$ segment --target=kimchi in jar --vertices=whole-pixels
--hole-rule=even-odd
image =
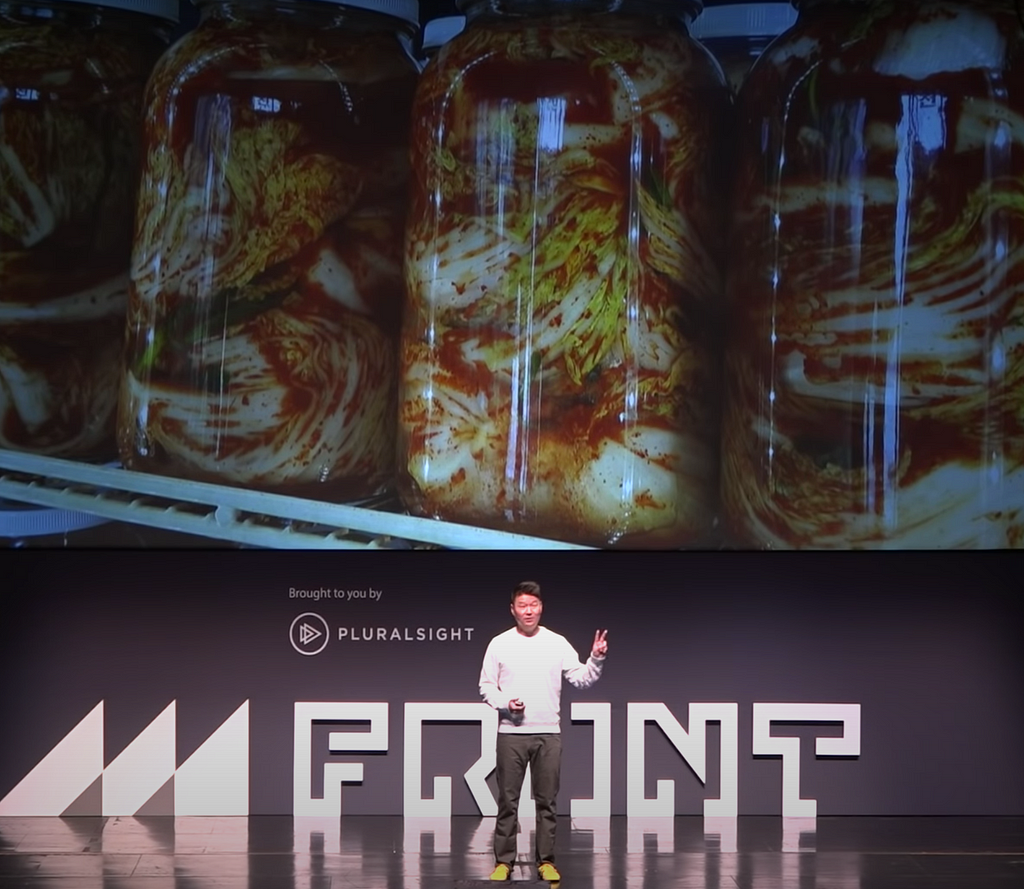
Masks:
[[[402,245],[408,175],[408,118],[418,70],[410,52],[418,15],[415,0],[312,0],[304,2],[202,2],[200,24],[162,58],[149,82],[143,165],[131,273],[127,355],[119,414],[119,446],[124,463],[132,469],[324,499],[349,499],[378,493],[393,484],[397,341],[402,297]]]
[[[723,429],[722,504],[736,544],[755,547],[872,548],[1020,547],[1024,542],[1024,44],[1024,32],[1014,2],[815,2],[804,0],[797,24],[762,56],[740,94],[737,199],[729,293],[732,321],[726,364],[727,394]]]
[[[399,484],[406,505],[416,514],[594,545],[671,546],[704,543],[714,521],[717,490],[722,197],[719,137],[730,106],[722,71],[686,30],[700,3],[581,0],[492,0],[467,5],[467,29],[441,48],[421,77],[414,108],[410,213],[406,250],[407,297],[400,367]]]
[[[65,458],[108,459],[115,454],[115,420],[125,317],[143,92],[149,73],[166,44],[178,10],[177,0],[64,2],[0,3],[0,447]]]

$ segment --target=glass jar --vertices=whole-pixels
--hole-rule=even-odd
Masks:
[[[730,105],[721,71],[685,29],[701,4],[600,0],[492,0],[467,4],[467,29],[441,48],[420,79],[414,108],[413,169],[406,259],[407,301],[402,338],[399,431],[400,494],[414,514],[597,545],[670,546],[704,543],[715,519],[717,470],[722,176],[719,139]]]
[[[919,0],[912,2],[806,2],[795,25],[758,62],[740,95],[736,210],[729,291],[731,318],[722,465],[723,505],[735,544],[767,548],[875,548],[1020,547],[1024,542],[1024,34],[1013,1]]]
[[[322,499],[350,499],[383,491],[393,483],[397,336],[402,297],[402,242],[407,199],[409,111],[418,71],[411,53],[417,18],[416,0],[251,0],[247,2],[202,2],[200,24],[161,59],[149,84],[143,164],[131,274],[126,366],[119,413],[119,449],[126,468]]]
[[[782,2],[736,3],[706,7],[693,23],[691,34],[708,48],[722,67],[733,94],[737,94],[751,67],[773,39],[793,25],[798,14],[789,0]]]
[[[123,338],[142,99],[147,76],[166,45],[171,23],[177,18],[178,0],[135,2],[113,0],[22,2],[0,4],[0,447],[65,458],[106,459],[115,455],[114,428]]]

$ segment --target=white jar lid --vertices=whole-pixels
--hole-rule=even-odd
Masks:
[[[390,16],[407,22],[419,26],[419,5],[418,0],[319,0],[319,2],[327,2],[339,5],[368,10]]]
[[[179,5],[178,0],[62,0],[60,2],[84,4],[96,7],[103,7],[129,11],[140,14],[155,17],[175,23],[179,22]]]
[[[465,16],[459,15],[435,18],[428,21],[423,29],[422,46],[423,50],[436,49],[443,45],[462,31],[465,26]]]
[[[699,40],[732,37],[775,37],[790,28],[797,20],[797,10],[788,2],[744,3],[706,7],[702,14],[695,19],[689,29],[690,35]]]
[[[43,507],[0,500],[0,537],[12,538],[33,537],[68,533],[110,523],[109,519],[89,513]]]

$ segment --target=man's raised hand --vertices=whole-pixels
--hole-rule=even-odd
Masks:
[[[591,654],[594,657],[605,657],[608,649],[606,638],[607,634],[607,630],[598,630],[595,633]]]

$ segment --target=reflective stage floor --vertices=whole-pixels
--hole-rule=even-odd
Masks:
[[[211,818],[144,817],[0,818],[0,887],[147,889],[293,889],[452,889],[456,882],[485,879],[492,866],[490,847],[493,818],[464,817],[435,821],[378,816],[349,816],[328,822],[287,817]],[[1019,889],[1024,886],[1024,817],[900,818],[824,817],[809,821],[745,815],[722,823],[695,817],[638,822],[621,816],[593,821],[560,819],[558,842],[559,889],[746,889],[786,887],[797,889]],[[530,825],[524,822],[515,880],[533,881]]]

